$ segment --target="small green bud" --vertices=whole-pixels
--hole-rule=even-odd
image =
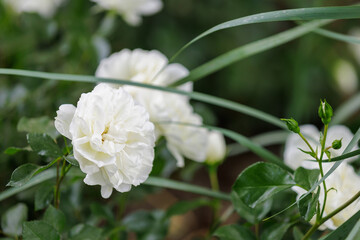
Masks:
[[[293,132],[298,134],[300,131],[300,129],[298,125],[297,121],[292,118],[290,119],[280,119],[285,122],[289,130]]]
[[[332,148],[336,150],[341,148],[342,146],[342,139],[338,140],[334,140],[332,143]]]
[[[321,119],[321,120],[325,125],[329,124],[333,115],[333,110],[331,106],[324,100],[325,101],[320,100],[320,102],[321,102],[318,110],[318,114]]]

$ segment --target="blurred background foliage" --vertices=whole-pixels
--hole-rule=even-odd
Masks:
[[[52,19],[45,19],[36,14],[25,13],[18,16],[5,7],[0,0],[0,68],[12,68],[61,73],[93,75],[101,58],[125,48],[157,49],[170,58],[180,47],[202,32],[222,22],[240,17],[262,12],[295,8],[354,4],[356,1],[335,0],[323,1],[302,1],[282,0],[260,1],[186,0],[178,1],[170,0],[164,1],[164,7],[161,12],[143,19],[143,24],[138,27],[128,26],[119,15],[109,12],[97,12],[92,2],[87,0],[65,1]],[[336,80],[334,70],[339,60],[346,60],[355,71],[357,83],[360,72],[358,58],[349,44],[330,39],[311,33],[299,39],[236,63],[195,83],[195,91],[206,93],[232,100],[261,110],[278,117],[294,117],[300,124],[311,123],[321,126],[315,111],[321,98],[325,98],[335,109],[358,91],[356,87],[347,92],[342,91]],[[59,106],[65,103],[76,104],[81,93],[91,91],[92,84],[49,81],[0,75],[0,148],[1,152],[9,146],[25,147],[26,143],[25,133],[16,131],[19,118],[47,116],[53,119]],[[190,70],[234,48],[296,26],[295,22],[278,22],[257,24],[225,30],[214,34],[194,44],[179,56],[176,60]],[[99,219],[108,218],[107,222],[111,223],[113,216],[105,211],[99,203],[106,202],[113,207],[117,219],[124,215],[122,202],[140,199],[149,192],[154,192],[153,188],[142,186],[127,194],[116,194],[109,200],[99,199],[99,189],[78,183],[64,185],[64,195],[72,196],[62,203],[65,212],[74,213],[75,218],[68,225],[76,224],[77,220],[89,219],[88,223],[105,224]],[[202,114],[206,123],[234,130],[247,136],[251,136],[276,129],[275,127],[244,115],[194,101],[195,110]],[[14,156],[0,155],[0,191],[4,190],[12,171],[21,164],[28,162],[47,162],[34,154],[23,152]],[[242,160],[246,161],[254,161],[252,154],[229,159],[220,171],[220,182],[225,179],[222,188],[227,191],[241,169],[228,167]],[[153,171],[158,175],[171,175],[175,168],[175,161],[166,162],[165,158],[171,157],[162,144],[159,145],[157,168]],[[353,29],[359,26],[359,20],[344,20],[335,22],[325,28],[341,33],[348,34]],[[175,172],[175,176],[188,180],[200,166],[195,163],[189,163],[187,169]],[[26,202],[32,207],[35,188],[17,195],[16,200]],[[345,122],[352,130],[360,124],[359,112]],[[142,213],[150,223],[157,219],[161,219],[161,213],[157,212]],[[0,214],[14,203],[14,197],[1,204]],[[88,195],[97,200],[97,205],[92,201],[84,202]],[[206,176],[200,181],[204,185],[208,185]],[[34,217],[40,214],[31,210]],[[96,218],[97,214],[103,217]]]

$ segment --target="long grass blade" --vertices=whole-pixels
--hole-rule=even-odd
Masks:
[[[320,27],[331,22],[333,20],[320,20],[316,21],[313,21],[293,28],[266,38],[256,41],[234,49],[213,59],[202,65],[192,70],[189,75],[182,79],[174,83],[172,86],[178,86],[187,82],[191,81],[195,81],[203,78],[233,63],[246,58],[288,42],[306,34],[307,33],[312,31],[319,27]]]
[[[103,78],[98,78],[93,76],[51,73],[32,71],[26,70],[12,69],[0,68],[0,74],[6,75],[10,75],[30,77],[37,78],[61,81],[59,80],[68,81],[90,83],[96,83],[103,82],[135,86],[158,90],[174,93],[178,94],[185,95],[193,99],[218,106],[233,110],[259,119],[274,125],[281,128],[286,129],[286,126],[277,118],[271,115],[256,109],[234,102],[224,99],[201,93],[193,92],[188,92],[179,90],[175,88],[158,86],[129,81],[123,80]]]
[[[189,42],[185,45],[172,57],[170,61],[172,61],[187,48],[194,43],[199,40],[213,33],[221,30],[249,24],[269,22],[284,21],[314,20],[319,19],[354,19],[360,17],[360,6],[341,6],[339,7],[327,7],[305,8],[297,9],[283,10],[261,13],[239,18],[219,24],[202,33]]]
[[[344,34],[338,33],[331,31],[323,29],[317,29],[313,31],[313,32],[326,37],[341,41],[348,43],[355,44],[360,44],[360,38],[358,37],[348,35]]]
[[[334,125],[342,123],[352,116],[355,112],[359,111],[360,107],[360,93],[358,93],[351,98],[340,106],[341,107],[338,107],[334,114],[334,116],[331,122],[332,125]]]

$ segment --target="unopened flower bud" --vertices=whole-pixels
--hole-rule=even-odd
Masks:
[[[226,155],[226,145],[225,140],[223,134],[217,131],[210,131],[208,135],[208,143],[207,152],[206,163],[209,165],[216,165],[223,161]]]
[[[331,106],[324,100],[325,101],[320,100],[320,102],[321,102],[318,110],[318,114],[321,119],[321,120],[325,125],[329,124],[333,115],[333,110]]]
[[[292,118],[290,119],[280,119],[285,122],[289,130],[293,132],[298,134],[300,131],[300,129],[298,125],[297,121]]]
[[[332,143],[332,148],[336,150],[341,148],[342,146],[342,139],[338,140],[334,140]]]

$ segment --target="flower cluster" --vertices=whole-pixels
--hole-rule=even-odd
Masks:
[[[151,15],[161,10],[163,5],[161,0],[91,0],[97,3],[100,7],[107,10],[111,10],[115,11],[122,16],[127,23],[133,26],[139,25],[141,22],[141,16]]]
[[[182,124],[178,122],[195,125],[201,125],[202,121],[201,117],[193,111],[188,98],[176,94],[130,86],[123,86],[132,96],[135,100],[146,108],[150,115],[150,120],[154,123],[156,128],[157,138],[164,136],[167,141],[167,146],[169,150],[177,160],[180,167],[184,166],[184,156],[190,159],[200,162],[205,161],[207,149],[208,132],[206,129]],[[99,77],[128,80],[136,82],[162,86],[166,86],[187,75],[189,70],[179,64],[168,64],[168,60],[164,55],[157,51],[147,51],[139,49],[132,51],[125,49],[117,53],[112,54],[109,58],[102,60],[96,72],[96,76]],[[192,84],[185,84],[179,88],[189,91],[192,90]],[[111,85],[116,88],[121,87],[118,85]]]
[[[89,185],[101,185],[101,193],[102,197],[107,198],[111,195],[113,187],[120,192],[125,192],[130,190],[132,185],[136,186],[145,181],[151,171],[154,157],[154,147],[155,137],[153,124],[149,120],[149,116],[145,109],[141,106],[135,103],[132,98],[127,92],[120,88],[116,89],[112,88],[105,84],[99,84],[92,92],[81,95],[76,107],[69,104],[61,105],[58,111],[55,120],[55,125],[58,131],[63,135],[72,140],[74,156],[79,163],[81,169],[86,175],[84,182]]]
[[[17,13],[27,12],[32,13],[37,13],[43,17],[48,18],[52,17],[57,9],[63,1],[64,0],[36,0],[32,1],[26,0],[5,0],[4,2],[10,7]]]
[[[207,159],[208,164],[213,164],[224,159],[226,151],[225,139],[220,132],[211,132],[198,126],[202,124],[202,118],[194,112],[189,102],[188,97],[162,91],[115,84],[100,83],[92,92],[82,95],[76,107],[68,104],[60,106],[55,122],[56,129],[63,135],[72,140],[74,156],[78,161],[81,169],[86,174],[85,183],[91,185],[101,185],[101,193],[104,198],[110,197],[113,188],[120,192],[130,191],[132,185],[136,186],[145,181],[151,171],[154,158],[154,150],[155,140],[164,137],[167,142],[167,147],[175,158],[179,167],[184,166],[184,157],[203,163]],[[135,81],[135,82],[166,86],[187,75],[189,70],[179,64],[168,64],[167,58],[158,51],[147,51],[139,49],[132,51],[125,49],[102,60],[96,72],[96,76],[100,77]],[[192,91],[192,83],[178,87],[186,91]]]

